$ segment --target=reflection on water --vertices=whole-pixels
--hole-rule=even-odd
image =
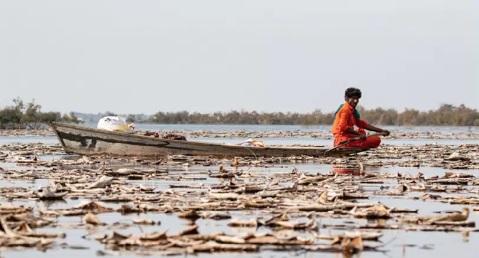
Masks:
[[[364,175],[364,170],[362,165],[360,164],[356,166],[332,165],[332,172],[336,175],[348,175],[359,176]]]

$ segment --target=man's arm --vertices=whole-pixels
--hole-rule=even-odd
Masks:
[[[356,120],[356,125],[361,128],[372,131],[377,132],[385,136],[387,136],[391,133],[389,131],[369,124],[366,121],[359,119]]]
[[[369,124],[365,124],[365,125],[364,129],[377,132],[385,136],[387,136],[391,133],[389,131],[375,126]]]

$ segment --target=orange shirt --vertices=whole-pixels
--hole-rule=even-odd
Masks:
[[[345,132],[349,127],[354,129],[354,125],[360,128],[367,128],[367,123],[363,120],[359,119],[354,116],[354,109],[347,101],[341,108],[336,114],[334,122],[333,121],[332,132],[335,139],[334,144],[335,146],[339,144],[352,138],[358,136]]]

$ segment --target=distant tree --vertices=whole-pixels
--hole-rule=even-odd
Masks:
[[[69,123],[73,123],[77,124],[81,122],[79,118],[72,112],[68,113],[70,114],[66,114],[62,116],[62,121],[69,122]]]
[[[107,111],[103,114],[101,115],[104,116],[116,116],[116,114],[112,112],[108,111]]]
[[[38,128],[42,127],[44,123],[56,121],[65,121],[69,122],[78,123],[78,119],[71,113],[62,117],[59,112],[41,112],[41,105],[36,104],[34,100],[26,104],[18,97],[13,100],[13,106],[8,106],[0,110],[0,128]]]
[[[22,115],[23,115],[21,111],[15,108],[8,107],[1,110],[0,111],[0,128],[17,127],[20,125],[22,119]]]
[[[126,119],[126,122],[131,123],[135,122],[136,120],[135,115],[129,114]]]
[[[37,104],[34,103],[34,100],[31,101],[33,102],[28,103],[23,113],[22,119],[22,123],[27,123],[25,124],[36,122],[42,122],[40,118],[40,112],[41,106]]]

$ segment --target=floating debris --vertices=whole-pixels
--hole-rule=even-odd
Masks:
[[[93,213],[89,212],[85,214],[83,218],[83,222],[90,225],[97,226],[102,225],[102,223],[100,221]]]
[[[66,236],[61,233],[50,233],[55,228],[66,230],[73,228],[96,234],[94,238],[106,247],[98,254],[112,254],[119,250],[140,254],[181,255],[208,252],[261,252],[265,250],[282,251],[335,252],[347,255],[368,251],[388,250],[389,246],[380,242],[384,230],[406,231],[477,232],[474,214],[479,210],[479,177],[469,169],[479,169],[479,147],[475,145],[419,145],[383,146],[374,151],[361,153],[353,157],[335,158],[314,158],[302,156],[283,158],[249,158],[237,157],[230,160],[176,155],[164,160],[99,156],[87,157],[73,156],[45,159],[46,155],[66,155],[59,146],[40,144],[8,144],[1,147],[0,164],[14,164],[0,168],[0,177],[6,183],[0,187],[1,200],[0,209],[1,224],[0,247],[17,246],[51,248],[58,239]],[[315,135],[302,132],[272,132],[238,132],[224,134],[252,138],[271,137],[280,135],[323,137],[321,132]],[[425,215],[422,203],[452,206],[454,211],[438,209],[439,214]],[[65,223],[62,216],[72,216],[83,223]],[[393,171],[399,167],[412,167],[413,173]],[[421,203],[417,206],[401,205],[401,200]],[[49,233],[39,233],[36,228],[49,226]],[[332,166],[332,170],[314,168],[318,164]],[[370,173],[380,166],[387,166],[391,169]],[[189,134],[189,139],[204,134],[194,132]],[[424,167],[442,172],[429,173]],[[172,226],[168,219],[181,221]],[[20,202],[25,206],[8,204]],[[412,137],[423,137],[419,134]]]

